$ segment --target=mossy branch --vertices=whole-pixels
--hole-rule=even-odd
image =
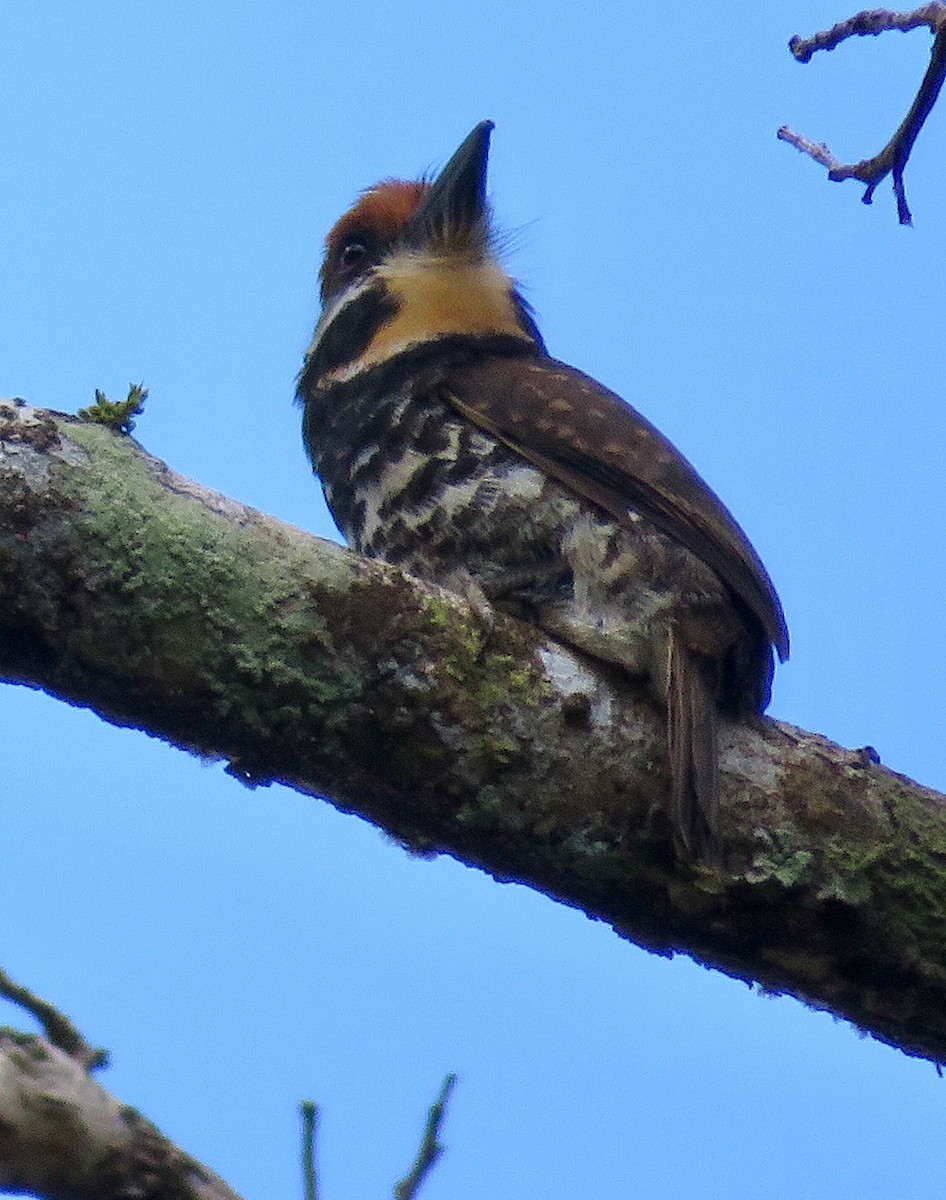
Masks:
[[[131,440],[100,426],[10,404],[0,406],[0,678],[38,688],[200,754],[225,759],[232,775],[251,786],[278,780],[376,823],[418,853],[445,852],[503,879],[516,879],[609,923],[622,935],[661,954],[681,952],[774,992],[790,993],[914,1054],[946,1061],[946,804],[944,798],[880,767],[867,752],[850,751],[776,721],[722,729],[720,826],[727,862],[719,871],[676,864],[661,809],[668,782],[663,720],[646,698],[519,623],[483,614],[444,592],[297,531],[177,476]]]

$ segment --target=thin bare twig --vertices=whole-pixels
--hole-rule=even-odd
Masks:
[[[394,1195],[396,1200],[414,1200],[422,1183],[445,1150],[438,1140],[439,1133],[444,1117],[448,1098],[457,1078],[455,1074],[449,1074],[445,1079],[437,1099],[430,1109],[419,1152],[408,1175],[396,1185]]]
[[[108,1061],[107,1050],[90,1046],[69,1019],[54,1006],[23,986],[17,984],[0,968],[0,996],[18,1005],[35,1017],[42,1027],[48,1041],[78,1062],[88,1071],[106,1066]]]
[[[777,136],[826,167],[831,182],[854,178],[866,184],[863,203],[871,204],[876,187],[888,174],[892,175],[900,225],[912,225],[912,216],[906,198],[903,173],[917,137],[936,101],[946,76],[946,3],[934,2],[907,13],[899,13],[881,9],[861,12],[829,29],[806,39],[795,36],[790,40],[789,49],[798,62],[807,63],[818,50],[830,51],[850,36],[875,36],[888,31],[907,31],[920,27],[928,27],[934,35],[931,60],[910,110],[883,150],[872,158],[853,164],[844,164],[834,157],[824,143],[815,143],[784,125],[778,131]]]
[[[318,1107],[313,1101],[303,1101],[300,1106],[303,1127],[302,1140],[302,1164],[304,1192],[304,1200],[318,1200],[318,1181],[315,1152],[318,1112]]]
[[[821,50],[832,51],[843,41],[852,36],[875,36],[893,30],[906,32],[925,25],[935,32],[946,14],[946,6],[942,3],[930,3],[908,13],[899,13],[884,9],[863,11],[825,31],[804,40],[796,34],[790,41],[789,48],[796,60],[802,63],[808,63],[815,52]]]

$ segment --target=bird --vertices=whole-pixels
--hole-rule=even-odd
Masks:
[[[636,408],[589,376],[549,354],[530,305],[505,267],[487,196],[487,170],[492,121],[481,121],[437,174],[412,180],[386,179],[363,192],[328,233],[320,276],[321,312],[298,379],[305,447],[337,526],[353,549],[536,625],[553,639],[638,681],[666,719],[669,780],[664,804],[675,859],[707,863],[718,859],[718,716],[751,721],[769,704],[775,653],[785,661],[790,641],[780,600],[760,559],[730,512],[679,451]]]

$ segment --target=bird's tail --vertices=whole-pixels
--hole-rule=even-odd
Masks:
[[[713,663],[688,649],[679,637],[671,634],[667,700],[671,787],[669,813],[676,852],[681,859],[706,861],[715,857],[718,796],[718,752],[715,690],[711,683]]]

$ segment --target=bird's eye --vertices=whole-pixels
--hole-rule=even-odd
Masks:
[[[367,249],[364,243],[355,241],[346,244],[342,249],[339,262],[342,269],[347,272],[352,270],[358,266],[365,258],[367,254]]]

